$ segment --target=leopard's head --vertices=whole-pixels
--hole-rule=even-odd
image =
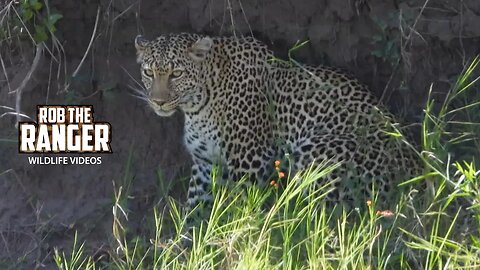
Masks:
[[[174,34],[161,36],[151,41],[147,40],[141,36],[135,37],[135,45],[137,52],[137,61],[141,66],[141,76],[146,90],[141,95],[148,103],[151,108],[160,116],[170,116],[178,109],[187,112],[194,112],[201,108],[206,99],[203,89],[205,79],[202,75],[202,68],[212,50],[213,42],[212,38],[191,34]]]

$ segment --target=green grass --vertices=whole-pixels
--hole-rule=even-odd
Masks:
[[[182,213],[180,205],[171,198],[164,209],[155,209],[151,215],[151,233],[147,235],[130,235],[126,223],[128,194],[119,186],[114,204],[113,240],[109,260],[95,261],[86,249],[75,240],[72,252],[66,253],[56,250],[54,258],[59,269],[305,269],[480,269],[480,172],[477,168],[479,153],[479,118],[480,114],[476,71],[480,59],[476,58],[457,79],[443,102],[438,105],[431,96],[425,106],[420,156],[425,164],[424,174],[402,184],[408,190],[391,209],[378,209],[375,198],[349,212],[339,207],[333,209],[324,205],[323,198],[329,192],[328,186],[314,189],[312,184],[340,164],[321,163],[297,174],[288,177],[282,185],[282,192],[271,186],[264,188],[252,186],[245,191],[241,186],[241,181],[235,185],[225,186],[214,185],[214,202],[210,216],[192,231],[190,248],[183,247],[187,214]]]

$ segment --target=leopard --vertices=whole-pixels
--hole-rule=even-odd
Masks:
[[[399,123],[367,86],[351,75],[337,68],[326,66],[315,67],[301,64],[296,61],[280,60],[266,44],[253,37],[220,36],[216,37],[193,33],[173,33],[161,35],[151,41],[140,35],[135,38],[136,54],[144,87],[139,92],[142,98],[158,117],[169,117],[178,111],[184,115],[184,129],[183,140],[192,162],[186,205],[188,210],[212,201],[212,174],[219,165],[223,170],[215,175],[226,181],[234,181],[246,176],[251,184],[267,185],[275,172],[275,161],[288,155],[290,171],[297,172],[305,169],[311,164],[327,161],[340,164],[335,170],[317,180],[317,186],[331,186],[332,190],[325,196],[325,201],[353,206],[372,197],[375,189],[380,200],[387,200],[397,193],[398,184],[415,176],[420,170],[418,154],[412,145],[405,143],[405,136],[398,132],[401,128]]]

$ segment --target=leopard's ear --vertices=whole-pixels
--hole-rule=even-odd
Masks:
[[[142,63],[142,60],[145,49],[149,41],[142,36],[141,35],[137,35],[135,39],[135,46],[137,53],[137,63]]]
[[[207,37],[203,37],[196,41],[188,50],[188,54],[194,61],[199,62],[205,60],[208,53],[211,49],[213,45],[213,41],[211,38]]]

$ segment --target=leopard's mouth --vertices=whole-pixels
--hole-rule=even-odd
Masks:
[[[174,98],[169,100],[165,102],[161,101],[157,101],[149,98],[148,102],[150,106],[155,112],[157,115],[162,116],[170,116],[177,110],[179,103],[180,97],[176,97]]]

